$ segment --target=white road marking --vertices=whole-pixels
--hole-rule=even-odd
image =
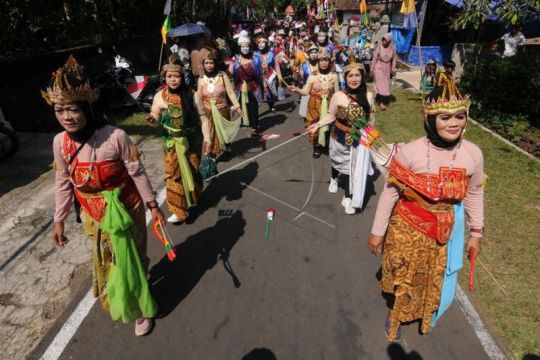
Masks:
[[[73,312],[64,324],[54,339],[43,354],[40,359],[47,360],[55,360],[59,358],[85,318],[86,318],[97,299],[93,295],[93,290],[91,287],[89,290]],[[161,207],[165,199],[165,189],[162,189],[157,195],[156,200]],[[152,219],[150,210],[146,210],[146,224],[148,225]]]

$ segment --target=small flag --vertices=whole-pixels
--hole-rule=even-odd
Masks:
[[[163,44],[166,44],[166,38],[167,34],[171,28],[171,25],[170,18],[168,15],[165,20],[161,29],[162,40]]]
[[[270,235],[270,224],[273,220],[275,215],[276,210],[272,208],[268,208],[267,211],[267,218],[266,223],[265,236],[266,240],[268,240]]]
[[[169,16],[171,12],[171,0],[167,0],[164,8],[164,15]]]
[[[416,28],[417,26],[417,16],[416,12],[415,1],[413,0],[403,0],[402,5],[400,11],[401,14],[405,15],[404,20],[403,27],[406,28]]]
[[[369,21],[367,11],[367,7],[366,0],[361,0],[360,5],[360,12],[362,15],[362,21],[365,26],[369,25]]]

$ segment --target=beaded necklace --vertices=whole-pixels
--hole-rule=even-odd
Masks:
[[[177,118],[181,116],[182,116],[182,102],[181,97],[177,94],[171,93],[169,88],[168,86],[163,89],[162,95],[163,99],[168,103],[168,109],[170,114],[173,118]]]

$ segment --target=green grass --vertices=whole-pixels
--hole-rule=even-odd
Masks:
[[[476,291],[468,294],[491,331],[498,339],[513,359],[523,359],[525,355],[540,355],[540,270],[540,185],[540,164],[502,142],[470,122],[465,137],[483,149],[485,172],[489,177],[485,195],[485,227],[486,231],[482,244],[482,252],[476,267],[475,287]],[[394,89],[393,94],[397,100],[386,110],[376,112],[376,123],[381,132],[383,139],[387,142],[407,142],[424,135],[420,98],[419,95],[403,89]],[[468,274],[468,261],[460,276],[460,282],[463,288],[467,290]]]
[[[146,119],[147,114],[142,112],[135,112],[137,113],[127,114],[117,113],[108,115],[110,123],[124,130],[134,139],[136,143],[152,139],[159,139],[161,135],[161,129],[153,127],[147,124]]]

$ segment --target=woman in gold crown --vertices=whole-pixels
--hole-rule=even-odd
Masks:
[[[333,94],[339,91],[339,81],[336,73],[332,72],[330,67],[331,55],[324,47],[318,54],[318,70],[316,73],[309,75],[305,86],[301,89],[294,86],[290,86],[290,90],[304,96],[309,96],[306,118],[306,128],[326,117],[328,110],[328,104]],[[319,131],[310,135],[310,140],[313,145],[313,158],[319,158],[323,150],[327,145],[326,135],[328,127],[319,129]]]
[[[46,101],[53,106],[56,118],[65,131],[55,137],[53,143],[56,177],[54,228],[52,236],[56,245],[64,247],[68,241],[64,234],[64,224],[74,195],[82,207],[83,228],[93,242],[93,279],[94,295],[99,298],[104,308],[109,311],[112,319],[127,322],[136,321],[135,330],[136,336],[144,335],[151,330],[152,320],[156,313],[156,305],[150,294],[146,277],[149,260],[146,254],[147,236],[144,202],[151,211],[154,218],[164,222],[163,214],[157,204],[154,193],[139,157],[137,148],[123,130],[106,124],[103,118],[92,106],[99,96],[98,90],[91,87],[82,68],[71,55],[66,64],[55,72],[48,88],[42,94]]]
[[[224,72],[217,71],[215,65],[215,59],[214,54],[210,53],[202,59],[203,64],[204,74],[199,78],[198,83],[197,94],[198,102],[202,107],[204,115],[201,112],[202,125],[202,129],[204,136],[204,152],[215,158],[223,151],[231,152],[230,146],[240,126],[240,120],[231,121],[231,111],[228,101],[233,104],[232,110],[242,116],[240,105],[236,97],[229,78]]]
[[[200,118],[191,91],[184,81],[182,67],[177,56],[171,55],[168,63],[163,66],[161,73],[165,83],[162,89],[157,92],[154,98],[150,114],[147,118],[148,123],[153,126],[163,125],[163,142],[164,150],[166,198],[169,210],[172,214],[167,220],[172,223],[184,222],[189,216],[189,209],[197,205],[202,188],[202,180],[198,170],[200,162],[202,149],[202,136]]]
[[[359,131],[369,123],[374,121],[373,102],[373,95],[367,91],[365,72],[363,64],[357,63],[352,56],[351,62],[344,67],[345,89],[337,92],[333,95],[330,102],[327,117],[308,127],[308,131],[313,135],[318,129],[333,123],[330,137],[329,152],[332,165],[330,185],[328,189],[330,193],[338,193],[338,178],[341,173],[345,179],[345,195],[341,202],[346,214],[352,215],[356,213],[356,209],[363,207],[367,176],[373,174],[368,148],[360,145]]]
[[[400,337],[399,324],[421,319],[421,332],[426,334],[451,304],[455,291],[458,271],[462,266],[464,239],[464,212],[468,215],[470,236],[466,246],[467,252],[473,247],[477,255],[480,251],[480,241],[483,231],[483,191],[484,177],[482,152],[474,143],[463,139],[467,122],[469,99],[462,96],[453,82],[449,80],[434,89],[423,103],[425,136],[402,146],[391,162],[386,185],[380,198],[371,232],[368,239],[368,248],[375,254],[382,249],[382,272],[381,287],[384,292],[390,294],[393,301],[385,326],[388,339],[394,341]]]

